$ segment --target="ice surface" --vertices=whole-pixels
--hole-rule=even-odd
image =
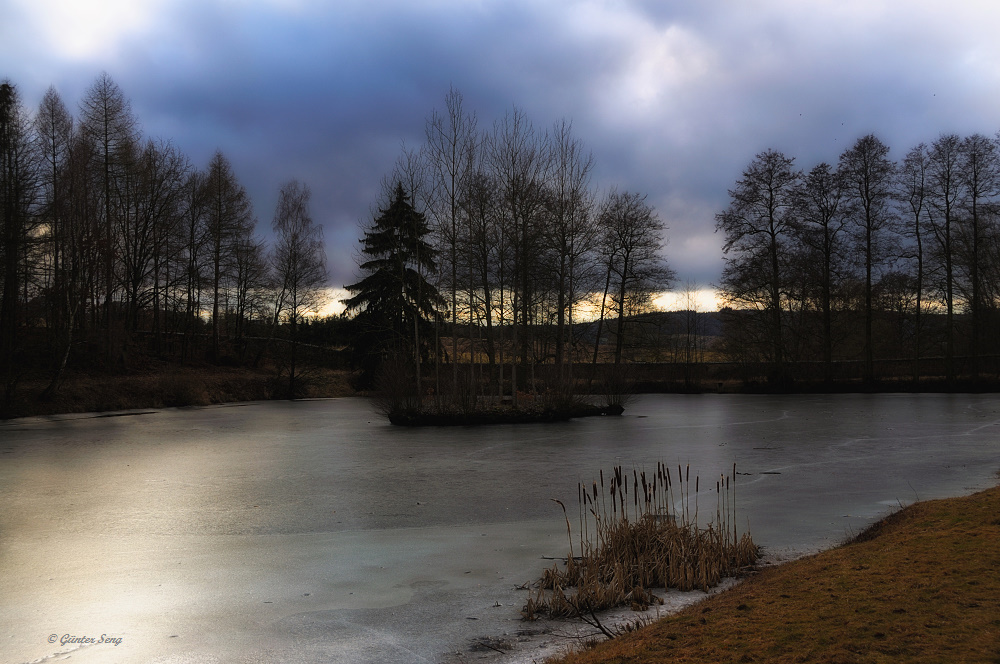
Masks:
[[[641,396],[622,417],[593,418],[556,424],[402,430],[384,423],[363,399],[256,403],[206,408],[145,411],[120,417],[70,416],[0,422],[0,648],[9,662],[49,661],[71,653],[73,662],[456,662],[498,658],[491,645],[513,650],[509,662],[539,656],[538,625],[519,621],[527,583],[567,550],[565,523],[553,497],[575,506],[577,481],[589,482],[616,464],[655,471],[657,461],[688,466],[701,477],[701,502],[715,510],[715,479],[737,464],[739,517],[773,556],[834,545],[901,503],[971,492],[992,485],[1000,462],[1000,397],[994,395]],[[60,644],[65,635],[106,642]],[[562,623],[555,629],[565,635],[576,626]]]

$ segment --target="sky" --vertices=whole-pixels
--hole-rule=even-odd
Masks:
[[[226,155],[251,196],[262,235],[269,230],[280,185],[294,177],[313,189],[312,215],[324,228],[331,287],[354,282],[360,229],[369,222],[382,177],[389,173],[403,146],[415,148],[422,144],[426,120],[454,86],[485,129],[516,105],[542,131],[565,119],[596,161],[592,184],[601,192],[613,187],[645,193],[667,228],[664,254],[681,287],[710,289],[721,275],[723,237],[715,232],[714,216],[728,204],[728,192],[755,154],[771,148],[785,152],[801,169],[836,160],[858,137],[874,132],[898,159],[913,146],[948,133],[994,135],[1000,128],[1000,3],[991,1],[853,0],[254,0],[0,0],[0,78],[10,78],[28,109],[35,109],[49,85],[54,86],[72,112],[99,74],[106,71],[128,97],[145,135],[171,141],[202,169],[217,149]]]

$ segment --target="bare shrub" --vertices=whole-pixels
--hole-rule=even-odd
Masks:
[[[167,374],[159,379],[159,391],[164,406],[177,406],[204,405],[210,403],[210,399],[204,381],[195,376],[182,374]]]
[[[604,367],[601,378],[600,387],[606,406],[610,409],[620,409],[619,413],[635,398],[635,386],[634,371],[630,365],[622,364],[615,364]]]

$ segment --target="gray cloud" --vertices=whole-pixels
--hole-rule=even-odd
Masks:
[[[947,12],[935,2],[849,0],[833,3],[765,2],[571,2],[342,2],[333,7],[309,0],[236,3],[211,0],[151,3],[153,15],[132,17],[119,31],[104,26],[101,39],[75,41],[72,54],[47,27],[61,0],[36,5],[8,0],[0,42],[0,57],[29,105],[37,103],[48,84],[55,84],[72,108],[100,70],[107,70],[130,98],[147,134],[172,140],[202,168],[216,148],[227,154],[253,197],[262,231],[267,231],[279,186],[291,177],[306,181],[314,191],[314,217],[325,226],[333,285],[352,280],[357,233],[403,143],[415,148],[422,139],[424,120],[454,84],[486,128],[515,103],[542,129],[565,117],[596,158],[595,184],[645,191],[670,229],[667,255],[683,281],[714,282],[721,269],[721,239],[714,234],[714,214],[726,204],[726,192],[756,152],[773,147],[796,157],[801,168],[836,159],[858,136],[875,131],[899,156],[918,141],[931,141],[943,132],[991,134],[1000,127],[1000,50],[991,33],[1000,10],[972,2],[952,3]]]

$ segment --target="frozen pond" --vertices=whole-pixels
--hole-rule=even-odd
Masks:
[[[140,411],[121,416],[70,416],[0,422],[0,649],[6,662],[47,662],[72,654],[72,662],[473,662],[483,654],[469,649],[473,639],[531,628],[518,619],[526,591],[516,589],[566,550],[565,525],[552,497],[575,506],[576,484],[616,465],[654,470],[658,461],[688,465],[711,487],[705,498],[714,506],[714,478],[738,464],[739,520],[748,521],[756,541],[776,553],[832,546],[900,503],[963,494],[994,485],[1000,462],[1000,395],[681,396],[651,395],[640,397],[621,418],[593,418],[556,424],[407,430],[388,426],[360,399],[257,403],[205,408]],[[121,639],[110,643],[60,643],[64,636]]]

